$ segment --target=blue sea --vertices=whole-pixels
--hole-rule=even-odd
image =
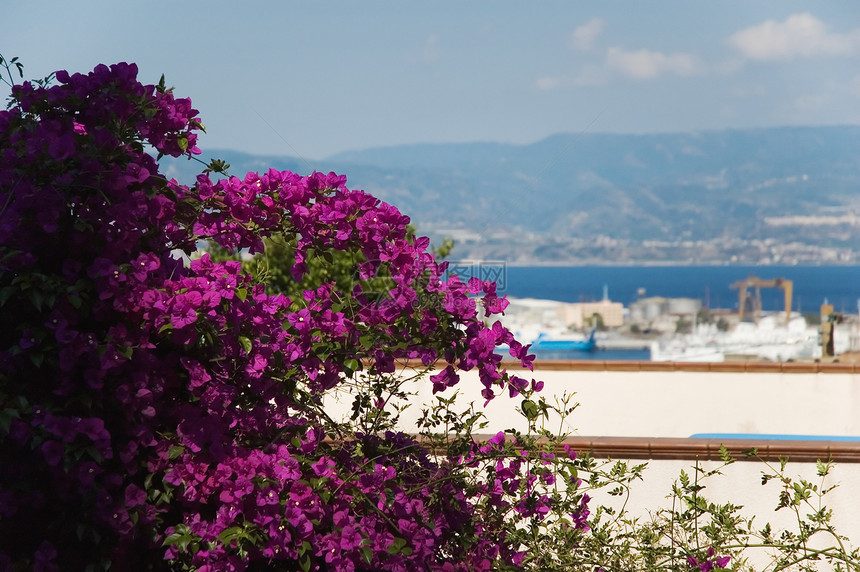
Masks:
[[[628,305],[636,300],[640,289],[644,289],[645,296],[682,297],[700,299],[709,308],[738,309],[738,291],[730,288],[731,283],[753,276],[763,279],[783,278],[794,281],[793,309],[806,313],[817,313],[825,300],[834,305],[837,312],[857,314],[860,297],[860,267],[850,266],[594,266],[568,267],[535,266],[503,266],[499,268],[498,290],[512,297],[527,297],[572,302],[601,300],[606,286],[610,299]],[[783,293],[780,289],[768,288],[761,290],[763,310],[778,311],[783,308]]]
[[[502,263],[482,263],[481,277],[497,279],[499,293],[510,297],[547,299],[568,302],[596,301],[602,299],[605,289],[611,299],[627,306],[641,296],[684,297],[702,300],[705,307],[737,310],[738,306],[738,291],[730,288],[731,284],[751,276],[763,279],[783,278],[793,281],[793,310],[805,313],[818,313],[823,302],[833,304],[837,312],[857,314],[860,301],[860,267],[850,266],[596,266],[563,267],[543,266],[509,266]],[[538,354],[537,358],[554,359],[649,360],[649,350],[622,351],[605,350],[594,352],[545,352]],[[761,289],[762,307],[766,312],[783,310],[783,293],[778,288]]]

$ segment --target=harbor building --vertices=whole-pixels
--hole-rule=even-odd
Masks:
[[[574,303],[565,304],[560,310],[562,312],[563,320],[569,327],[580,328],[584,327],[594,315],[599,315],[604,326],[609,327],[618,327],[624,324],[624,307],[622,303],[618,302],[613,302],[607,299],[596,302]]]

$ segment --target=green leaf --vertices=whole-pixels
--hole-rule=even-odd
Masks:
[[[235,291],[236,296],[242,301],[246,300],[247,294],[247,289],[243,288],[237,288]]]
[[[539,415],[539,409],[536,403],[529,399],[524,399],[521,405],[522,410],[527,419],[532,420],[536,419]]]
[[[183,152],[187,151],[188,147],[188,140],[187,136],[181,136],[177,138],[177,143],[180,148]]]
[[[4,432],[8,431],[11,425],[12,419],[20,419],[20,413],[17,409],[7,408],[0,412],[0,427]]]
[[[352,358],[344,361],[343,365],[349,375],[350,374],[356,371],[360,371],[362,367],[361,362],[356,359]]]
[[[235,526],[234,527],[230,527],[221,532],[222,533],[218,535],[217,539],[223,543],[229,544],[229,542],[242,536],[243,530],[241,527]]]
[[[403,549],[406,545],[406,540],[399,537],[395,537],[392,544],[386,549],[390,554],[395,555],[402,552]]]
[[[169,448],[168,456],[170,460],[176,459],[178,457],[184,452],[184,446],[178,445],[174,445]]]
[[[32,289],[29,294],[31,300],[38,311],[41,311],[43,303],[43,298],[42,293],[38,290]]]
[[[40,368],[44,360],[44,354],[40,353],[34,353],[29,356],[32,363],[38,368]]]
[[[16,289],[10,286],[0,289],[0,306],[3,306],[11,296],[15,293]]]
[[[98,463],[102,463],[103,459],[102,455],[96,447],[87,447],[86,451],[90,456],[94,460]]]
[[[361,555],[366,564],[370,565],[372,561],[373,552],[372,548],[368,546],[365,546],[360,548]]]
[[[163,546],[170,546],[177,543],[185,537],[185,534],[180,532],[174,532],[165,538],[164,543],[163,541]]]
[[[213,159],[207,167],[208,170],[223,174],[227,174],[230,164],[222,160],[217,159]],[[202,122],[201,124],[200,124],[202,129]]]
[[[253,346],[252,341],[248,338],[244,336],[239,336],[238,339],[240,343],[246,354],[250,354]]]

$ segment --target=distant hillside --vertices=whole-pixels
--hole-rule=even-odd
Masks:
[[[412,218],[420,229],[438,238],[447,233],[459,239],[458,256],[499,256],[521,261],[596,262],[611,256],[618,262],[667,261],[696,262],[767,262],[767,256],[780,256],[772,245],[830,249],[846,263],[860,247],[860,219],[860,177],[860,126],[794,127],[656,135],[558,134],[527,146],[487,143],[406,145],[344,152],[311,164],[315,170],[346,173],[350,188],[362,188],[397,206]],[[296,158],[255,156],[229,151],[214,151],[209,155],[227,159],[234,174],[271,167],[307,172],[312,169]],[[199,173],[199,165],[176,163],[176,176]],[[769,251],[753,261],[755,249]],[[827,255],[812,252],[810,262]]]

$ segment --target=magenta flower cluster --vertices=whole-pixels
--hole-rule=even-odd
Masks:
[[[709,547],[706,551],[705,556],[701,561],[692,555],[687,556],[687,563],[690,569],[697,569],[703,572],[711,572],[719,568],[725,568],[729,565],[731,558],[730,556],[717,557],[714,547]]]
[[[511,517],[542,518],[552,500],[533,493],[535,480],[553,478],[520,459],[498,461],[487,480],[468,468],[499,450],[475,447],[467,464],[458,455],[440,462],[412,437],[398,433],[327,435],[320,412],[321,394],[342,384],[361,363],[369,376],[393,373],[397,359],[444,365],[432,381],[437,392],[458,384],[458,370],[478,370],[486,401],[507,390],[511,396],[534,391],[542,384],[506,374],[494,349],[501,343],[530,370],[532,357],[499,322],[487,327],[479,317],[503,312],[507,303],[489,282],[441,280],[445,269],[427,252],[428,240],[407,233],[408,217],[370,195],[347,189],[342,175],[314,173],[308,176],[272,170],[216,180],[202,173],[191,187],[163,177],[156,157],[198,154],[196,132],[203,128],[190,102],[159,86],[140,84],[134,64],[118,64],[85,74],[56,73],[56,86],[16,85],[10,107],[0,117],[0,569],[109,569],[244,570],[270,566],[285,570],[487,570],[522,564],[522,550],[507,540]],[[331,282],[306,289],[299,300],[271,294],[236,262],[216,263],[206,255],[188,264],[181,260],[206,239],[232,250],[262,251],[263,238],[277,232],[296,240],[293,279],[304,281],[309,258],[336,251],[361,253],[360,279],[388,273],[391,290],[372,298],[359,280],[351,292],[338,291]]]

